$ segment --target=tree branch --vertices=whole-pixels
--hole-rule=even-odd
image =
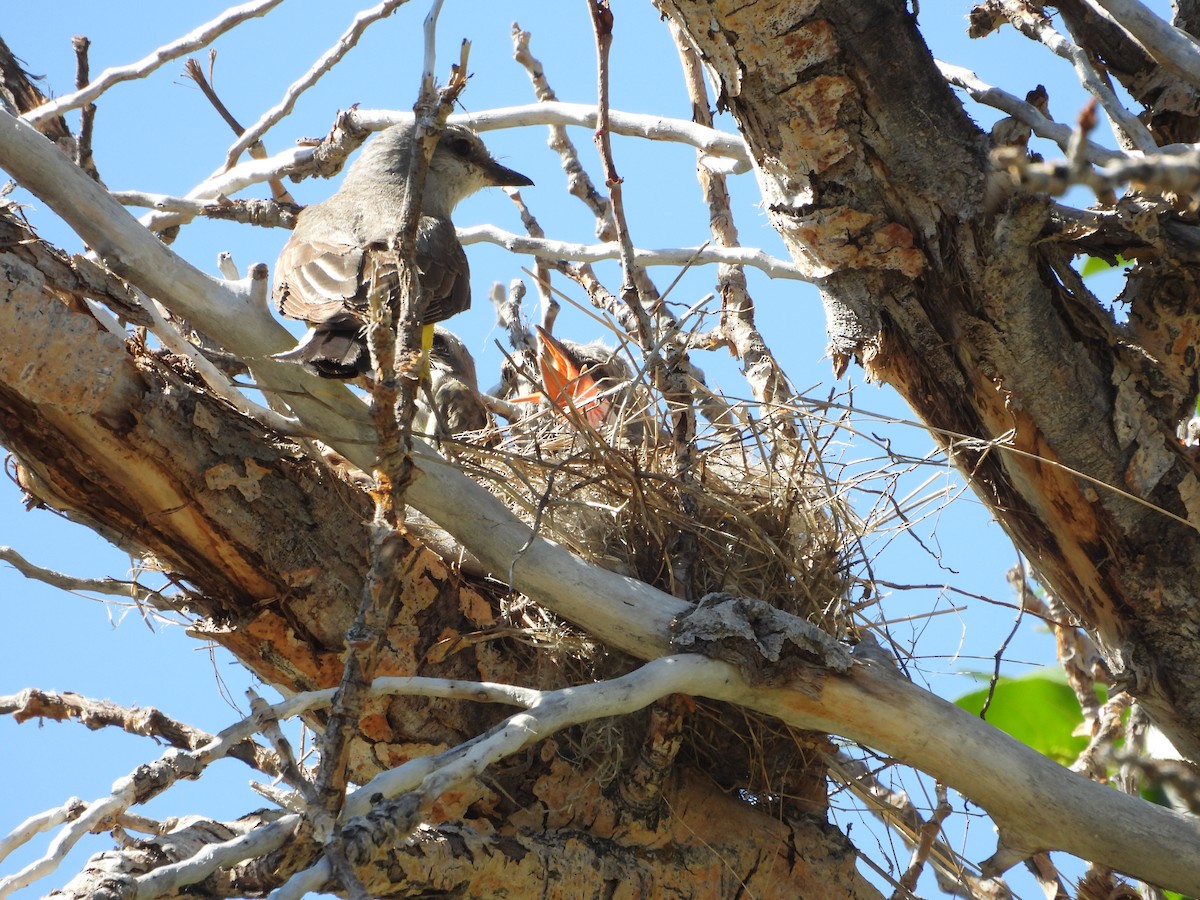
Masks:
[[[228,150],[223,170],[230,168],[244,151],[257,141],[274,125],[289,114],[300,96],[338,63],[358,42],[365,30],[373,23],[389,16],[408,0],[385,0],[373,8],[359,12],[354,18],[349,28],[339,37],[338,41],[317,60],[303,76],[288,87],[281,101],[265,113],[248,129],[237,140]]]
[[[1147,128],[1131,113],[1123,107],[1110,86],[1100,79],[1086,53],[1079,47],[1059,34],[1044,15],[1021,3],[1004,3],[1003,7],[1014,27],[1032,40],[1040,41],[1057,55],[1071,63],[1082,86],[1098,100],[1110,119],[1118,139],[1123,137],[1137,150],[1146,152],[1156,149],[1157,145]]]
[[[86,87],[52,101],[47,102],[25,114],[23,118],[35,126],[71,110],[88,105],[111,87],[122,82],[146,76],[164,64],[206,46],[213,40],[247,19],[263,16],[282,0],[256,0],[228,10],[186,35],[160,48],[137,62],[125,66],[106,69]]]
[[[615,133],[649,139],[684,143],[702,150],[707,164],[720,168],[729,175],[750,171],[750,161],[743,141],[736,135],[702,127],[688,121],[656,116],[611,111],[610,128]],[[323,169],[315,147],[307,146],[284,151],[265,160],[250,160],[205,180],[185,195],[190,200],[212,200],[222,195],[229,196],[254,184],[266,182],[285,174],[296,178],[316,174],[327,177],[337,172]],[[548,102],[451,116],[448,122],[468,125],[478,131],[533,125],[573,125],[595,130],[597,114],[594,105]],[[412,118],[411,114],[397,111],[352,109],[342,114],[345,129],[352,131],[376,131]],[[190,217],[182,213],[156,213],[143,218],[143,224],[155,232],[190,221]]]
[[[1194,86],[1200,86],[1200,46],[1191,36],[1165,22],[1139,0],[1094,0],[1110,15],[1111,19],[1127,31],[1162,65],[1186,79]]]
[[[1055,142],[1065,154],[1075,132],[1070,126],[1052,121],[1032,104],[998,88],[985,84],[972,70],[940,61],[934,61],[948,84],[964,89],[973,100],[1000,110],[1027,125],[1036,136]],[[1102,164],[1110,161],[1125,159],[1125,154],[1110,150],[1088,140],[1085,144],[1087,161],[1096,164]]]

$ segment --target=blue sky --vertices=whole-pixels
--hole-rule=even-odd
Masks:
[[[241,716],[221,696],[220,679],[242,712],[248,676],[228,655],[186,637],[182,626],[146,625],[137,611],[47,588],[0,565],[0,606],[12,635],[0,662],[0,695],[31,687],[80,693],[128,705],[153,706],[204,729],[217,730]],[[892,627],[899,642],[914,645],[926,683],[942,695],[957,696],[974,685],[962,672],[985,670],[1012,625],[1013,611],[947,595],[942,584],[1009,602],[1004,572],[1015,560],[1014,549],[969,491],[907,535],[895,537],[874,567],[884,581],[934,586],[895,593],[884,602],[888,619],[919,618]],[[118,86],[100,99],[94,152],[108,187],[182,195],[218,168],[233,137],[182,72],[178,60],[147,79]],[[440,73],[445,72],[463,36],[470,39],[472,80],[462,102],[467,112],[533,101],[526,75],[511,59],[510,22],[533,30],[533,46],[561,100],[595,102],[594,51],[584,3],[446,1],[439,31]],[[61,96],[73,86],[72,34],[90,36],[92,73],[133,61],[216,15],[224,3],[124,2],[101,4],[61,2],[12,5],[0,34],[33,73],[46,75],[43,88]],[[25,818],[75,796],[92,799],[108,793],[114,780],[162,752],[149,740],[67,724],[21,725],[0,718],[0,770],[8,773],[0,807],[0,835]],[[253,123],[348,25],[356,6],[292,2],[218,40],[215,86],[244,126]],[[280,151],[300,137],[325,135],[339,107],[410,109],[417,88],[424,3],[412,3],[370,29],[360,46],[265,137],[269,152]],[[707,239],[707,216],[695,188],[693,151],[684,147],[617,138],[614,145],[636,243],[642,246],[695,246]],[[1051,111],[1060,121],[1071,121],[1083,98],[1066,63],[1010,33],[973,43],[965,38],[966,2],[925,2],[919,20],[935,54],[1021,96],[1040,81],[1050,87]],[[904,419],[909,414],[889,390],[865,384],[855,368],[836,386],[824,353],[824,325],[815,289],[795,282],[775,283],[751,273],[759,323],[796,385],[819,397],[853,384],[855,405]],[[617,109],[689,118],[674,48],[649,3],[617,3],[612,103]],[[47,510],[24,511],[18,490],[5,479],[0,482],[0,540],[36,563],[84,577],[127,577],[137,561]],[[507,164],[533,177],[538,185],[523,192],[549,236],[580,243],[593,241],[591,214],[565,195],[556,157],[545,146],[544,129],[488,133],[488,146]],[[470,247],[475,305],[453,323],[477,357],[485,387],[499,362],[487,293],[492,281],[508,282],[530,263],[492,247]],[[214,274],[217,253],[228,249],[242,268],[255,261],[273,262],[287,235],[211,221],[186,226],[173,248],[196,265]],[[150,805],[147,814],[236,816],[260,805],[244,786],[251,772],[227,760],[198,785],[181,785]],[[754,179],[748,174],[733,181],[742,241],[787,256],[757,207]],[[503,194],[494,190],[465,202],[455,217],[460,226],[489,222],[519,233],[520,220]],[[1010,674],[1053,659],[1053,641],[1027,620],[1008,652]],[[933,442],[918,428],[863,419],[859,426],[910,454],[927,454]],[[37,200],[18,193],[41,236],[74,252],[80,245]],[[727,391],[745,395],[733,362],[710,355],[695,360]],[[712,290],[712,270],[688,272],[675,295],[687,306]],[[930,477],[956,493],[959,481],[944,465],[923,467],[906,482],[912,487]],[[585,320],[565,313],[559,334],[584,340],[597,337]],[[335,185],[312,180],[291,188],[301,203],[322,199]],[[969,856],[979,860],[990,852],[991,828],[975,826]],[[589,131],[571,133],[595,179],[600,180]],[[0,874],[9,874],[33,857],[25,851],[0,864]],[[64,881],[56,875],[16,896],[35,896]],[[866,442],[844,448],[847,460],[875,452]],[[986,127],[996,114],[968,103],[969,112]],[[598,267],[613,288],[620,282],[614,265]],[[966,611],[925,618],[926,613],[966,604]],[[651,273],[663,287],[676,273],[659,269]],[[86,843],[89,853],[110,843],[103,835]]]

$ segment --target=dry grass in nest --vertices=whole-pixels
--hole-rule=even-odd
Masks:
[[[471,453],[474,472],[537,532],[604,568],[637,578],[677,596],[701,597],[715,591],[764,600],[842,637],[848,561],[856,535],[847,533],[854,519],[821,469],[814,453],[793,445],[770,454],[749,434],[700,441],[685,474],[676,473],[676,456],[667,436],[636,446],[611,444],[593,430],[576,430],[559,418],[537,434],[513,436],[497,449]],[[678,584],[688,559],[681,536],[695,538],[687,587]]]
[[[464,442],[455,452],[456,461],[500,497],[538,533],[606,569],[637,578],[667,592],[696,599],[714,591],[760,599],[821,626],[835,636],[845,637],[848,621],[845,611],[853,549],[859,545],[853,517],[821,466],[816,450],[780,440],[773,455],[753,432],[726,429],[701,436],[684,475],[677,474],[677,458],[667,431],[642,424],[640,444],[607,439],[591,428],[574,426],[559,413],[543,412],[536,431],[528,420],[489,446]],[[602,678],[629,671],[632,661],[608,653],[548,612],[520,598],[506,607],[505,635],[533,649],[528,662],[537,670],[556,667],[558,678]],[[696,539],[690,572],[680,570],[680,534]],[[812,445],[829,429],[828,422],[812,420],[801,431]],[[678,589],[681,576],[689,576],[688,591]],[[796,420],[806,413],[791,409]],[[628,427],[610,430],[628,435]]]

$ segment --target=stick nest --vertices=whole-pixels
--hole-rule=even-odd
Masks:
[[[835,637],[844,638],[849,623],[845,612],[852,550],[858,542],[855,520],[813,451],[791,442],[776,441],[774,453],[749,430],[725,429],[696,441],[684,467],[667,430],[648,426],[613,428],[606,434],[570,423],[560,412],[543,413],[535,430],[527,424],[509,431],[498,445],[466,444],[457,455],[540,536],[553,540],[599,566],[642,580],[674,595],[693,600],[715,591],[760,599],[817,624]],[[561,624],[541,615],[521,617],[531,642],[545,649],[565,638]],[[813,421],[806,432],[814,445],[821,425]],[[581,643],[563,647],[568,656],[581,653]],[[638,443],[623,438],[636,433]]]

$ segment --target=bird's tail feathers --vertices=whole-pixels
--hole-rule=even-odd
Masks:
[[[300,364],[322,377],[340,379],[351,379],[368,373],[370,369],[369,353],[359,327],[346,327],[318,325],[310,329],[293,350],[273,355],[273,359]]]

